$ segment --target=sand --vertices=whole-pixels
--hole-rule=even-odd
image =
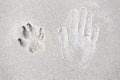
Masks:
[[[120,1],[118,0],[100,0],[102,1],[96,0],[36,0],[38,1],[32,0],[1,0],[0,3],[0,57],[0,80],[119,80],[120,78],[120,48],[119,50],[120,44],[120,36],[119,34],[120,30],[119,25],[120,27],[120,11],[119,7]],[[61,45],[58,36],[59,35],[58,31],[60,26],[66,24],[66,19],[67,19],[71,9],[79,9],[83,6],[94,13],[93,24],[98,24],[98,25],[100,29],[98,40],[96,44],[96,47],[94,55],[88,67],[84,69],[78,66],[70,66],[61,56],[62,51],[60,45]],[[40,28],[40,27],[44,29],[44,34],[45,38],[42,44],[44,44],[45,48],[45,50],[40,50],[33,53],[28,50],[30,49],[22,47],[17,39],[22,37],[22,26],[26,25],[28,23],[32,24],[36,29],[36,27]]]

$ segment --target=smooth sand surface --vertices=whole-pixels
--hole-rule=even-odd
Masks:
[[[120,40],[120,21],[120,1],[118,0],[0,0],[0,54],[0,80],[120,80]],[[58,30],[59,26],[65,23],[65,18],[66,20],[67,16],[71,9],[78,9],[83,6],[86,7],[86,8],[94,13],[94,17],[93,22],[94,23],[98,24],[100,28],[100,32],[98,41],[96,47],[96,51],[94,55],[93,59],[90,65],[86,69],[82,69],[77,66],[74,68],[68,65],[61,57],[61,53],[60,44],[58,38]],[[37,26],[41,27],[45,29],[45,39],[44,43],[46,48],[45,47],[45,51],[41,51],[36,53],[31,53],[26,49],[20,46],[19,41],[18,43],[18,38],[21,37],[21,27],[27,23],[29,23],[28,22],[36,26]]]

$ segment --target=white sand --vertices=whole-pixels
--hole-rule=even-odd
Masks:
[[[120,33],[119,35],[120,30],[119,25],[120,27],[120,8],[119,10],[120,5],[120,1],[118,0],[85,0],[34,0],[1,0],[0,3],[0,46],[1,44],[0,51],[0,80],[119,80],[120,78],[120,48],[119,50],[120,44]],[[81,6],[84,6],[94,13],[94,17],[93,22],[98,24],[100,28],[100,33],[98,41],[96,47],[96,51],[92,60],[91,64],[86,69],[76,68],[75,69],[67,64],[61,57],[61,54],[60,43],[58,39],[58,30],[59,26],[65,23],[65,20],[71,9],[80,9]],[[38,53],[31,53],[26,49],[20,46],[20,45],[17,39],[22,36],[21,35],[21,31],[22,31],[21,27],[27,23],[29,23],[28,22],[36,26],[37,26],[41,27],[45,29],[45,51],[41,51]]]

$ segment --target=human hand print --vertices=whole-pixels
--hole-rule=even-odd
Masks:
[[[22,26],[23,32],[22,33],[23,37],[22,38],[18,38],[18,40],[20,44],[22,47],[26,47],[30,52],[34,53],[36,51],[40,50],[44,50],[45,47],[43,42],[44,38],[44,33],[42,28],[37,29],[39,28],[35,27],[34,27],[29,23],[28,23],[24,26]]]
[[[69,21],[66,26],[64,26],[60,27],[59,32],[61,44],[62,52],[62,58],[68,62],[69,64],[74,65],[78,65],[84,68],[85,67],[87,66],[90,61],[90,60],[92,57],[95,50],[95,46],[98,38],[99,31],[99,27],[95,24],[92,23],[93,16],[92,12],[88,11],[86,8],[82,8],[79,10],[75,9],[71,10],[69,18]]]

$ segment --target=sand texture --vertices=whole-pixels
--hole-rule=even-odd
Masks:
[[[120,80],[120,23],[120,0],[0,0],[0,80]]]

